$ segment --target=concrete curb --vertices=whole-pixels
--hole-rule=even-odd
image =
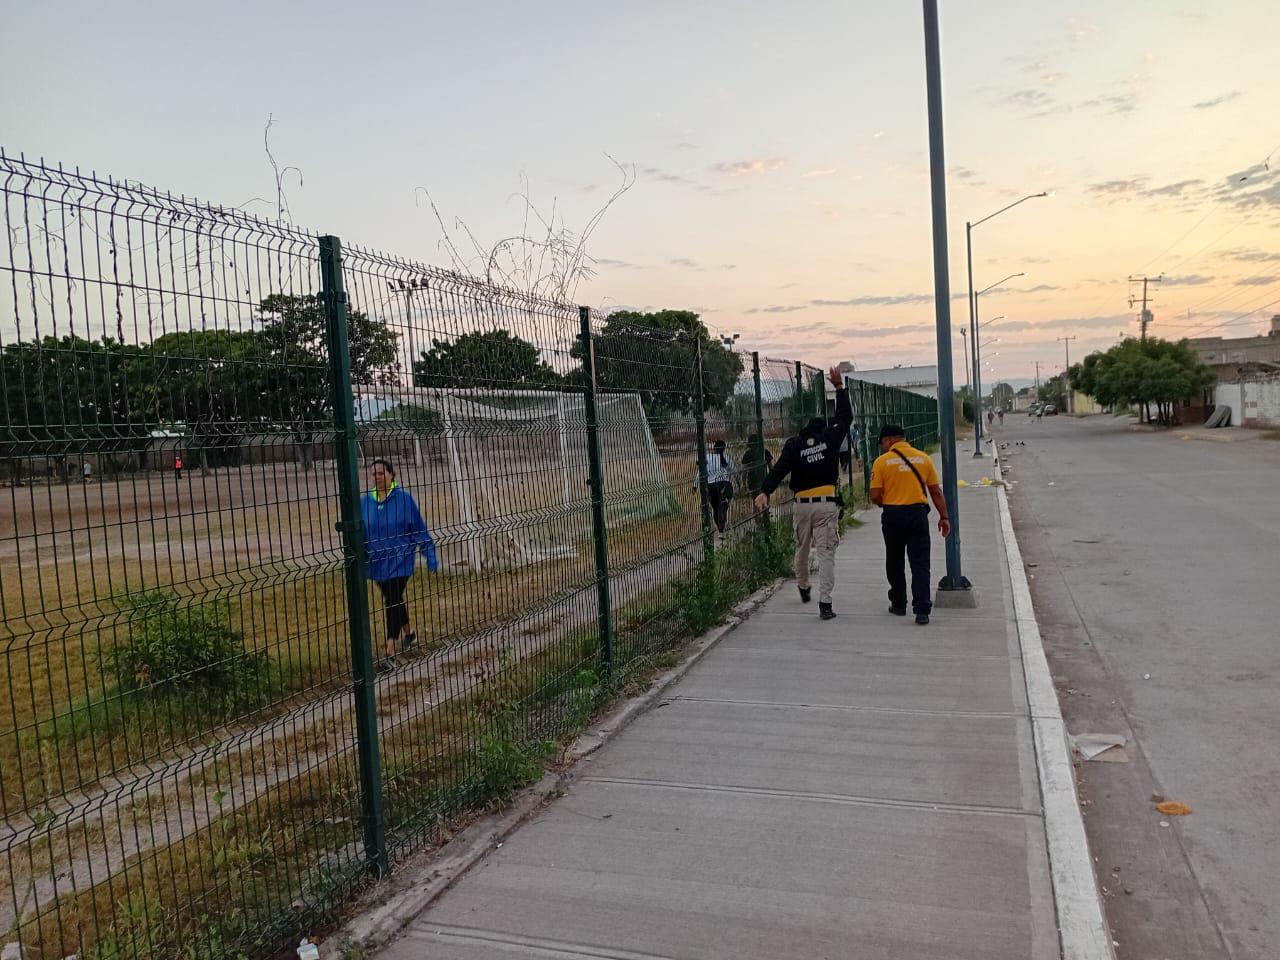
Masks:
[[[1082,817],[1066,731],[1036,619],[1028,581],[1013,526],[1006,487],[999,486],[997,496],[1011,583],[1041,791],[1050,867],[1063,960],[1115,960],[1114,944],[1104,913]],[[997,474],[1003,478],[1002,464],[997,460]]]
[[[780,579],[756,592],[736,606],[728,620],[690,643],[687,658],[655,679],[648,691],[624,701],[581,734],[567,750],[561,770],[547,773],[538,782],[520,792],[507,808],[480,817],[437,850],[420,854],[400,866],[395,873],[373,889],[378,901],[365,904],[363,912],[320,944],[321,960],[347,960],[384,947],[408,925],[542,807],[558,798],[579,773],[580,764],[663,698],[667,690],[686,675],[703,657],[768,599],[785,581]]]

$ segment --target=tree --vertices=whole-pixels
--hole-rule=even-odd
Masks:
[[[536,346],[505,330],[465,333],[451,342],[433,339],[429,350],[423,351],[413,366],[413,382],[416,387],[484,387],[503,389],[533,386],[547,388],[563,385],[563,378],[542,360]]]
[[[325,307],[321,295],[294,295],[274,294],[261,301],[259,316],[262,351],[254,386],[260,387],[263,419],[293,426],[304,469],[311,469],[314,430],[330,426],[332,403]],[[401,379],[397,349],[398,335],[383,322],[371,320],[361,311],[348,310],[346,317],[352,385],[397,386]]]
[[[1106,351],[1091,354],[1070,369],[1069,377],[1072,387],[1093,397],[1104,406],[1138,405],[1141,419],[1151,421],[1150,404],[1156,403],[1158,422],[1168,424],[1175,421],[1175,403],[1187,400],[1204,391],[1214,382],[1214,375],[1199,359],[1184,340],[1175,342],[1154,338],[1143,340],[1129,338]]]
[[[1038,387],[1037,394],[1039,400],[1046,403],[1051,403],[1057,406],[1059,410],[1065,410],[1067,406],[1067,377],[1062,373],[1049,378]]]
[[[703,368],[702,393],[704,410],[723,407],[732,393],[743,370],[742,358],[714,339],[694,311],[665,310],[651,313],[619,311],[610,315],[601,331],[594,336],[597,384],[600,389],[638,394],[648,417],[656,419],[673,413],[688,414],[695,410],[697,391],[697,356],[700,348]],[[571,353],[581,359],[582,345],[576,343]]]
[[[972,391],[971,387],[967,386],[963,386],[955,390],[954,394],[955,404],[955,409],[959,411],[962,419],[969,423],[974,423],[974,411]]]

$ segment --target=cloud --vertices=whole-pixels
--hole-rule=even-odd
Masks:
[[[1236,280],[1236,285],[1247,286],[1260,286],[1274,284],[1279,278],[1275,276],[1255,276]]]
[[[1033,88],[1027,88],[1013,91],[1002,98],[1001,102],[1030,110],[1044,111],[1056,106],[1055,98],[1039,89]]]
[[[812,306],[824,307],[831,306],[892,306],[910,304],[933,303],[933,295],[911,294],[860,296],[842,300],[834,299],[814,299],[809,302]]]
[[[1199,110],[1211,109],[1239,98],[1243,95],[1241,91],[1231,91],[1217,97],[1193,104],[1193,108]]]
[[[1141,195],[1145,197],[1167,196],[1180,197],[1188,190],[1193,187],[1199,187],[1206,182],[1197,178],[1174,182],[1161,186],[1142,190]]]
[[[1239,248],[1223,252],[1218,255],[1222,258],[1244,262],[1271,262],[1280,261],[1280,252],[1271,252],[1247,248]]]
[[[1211,276],[1207,276],[1196,274],[1191,275],[1173,276],[1167,276],[1163,278],[1161,282],[1162,286],[1194,286],[1206,284],[1212,282],[1215,278]]]
[[[1132,112],[1137,108],[1138,93],[1134,92],[1119,93],[1089,99],[1079,103],[1079,108],[1098,110],[1110,114],[1120,114]]]
[[[964,180],[975,180],[979,175],[974,171],[968,168],[961,166],[955,166],[949,171],[949,175],[955,179]]]
[[[750,175],[757,175],[773,171],[785,165],[785,160],[778,158],[762,159],[723,162],[712,165],[710,171],[731,177],[736,177]]]
[[[1110,315],[1096,315],[1085,317],[1063,317],[1040,321],[1026,321],[1022,320],[998,322],[988,327],[990,331],[1013,332],[1058,329],[1089,329],[1102,328],[1130,322],[1132,318],[1130,314],[1112,314]]]
[[[1146,177],[1132,177],[1134,178],[1109,180],[1091,184],[1085,188],[1085,192],[1097,195],[1120,195],[1139,192],[1147,181]]]
[[[872,139],[881,139],[887,137],[886,131],[882,130],[878,130],[872,134]]]
[[[656,166],[639,166],[638,173],[643,177],[661,182],[685,185],[701,190],[709,190],[710,188],[689,177],[683,175],[672,173]]]
[[[720,264],[718,268],[725,270],[732,270],[737,269],[737,264]]]
[[[594,258],[594,263],[599,266],[621,269],[644,269],[637,264],[621,260],[605,258]]]
[[[936,326],[932,324],[905,324],[900,326],[883,326],[868,328],[855,328],[839,331],[845,338],[873,338],[936,332]]]
[[[813,178],[830,176],[838,173],[838,168],[832,167],[827,168],[817,168],[806,171],[801,176],[804,178]]]
[[[694,261],[688,258],[682,257],[676,257],[678,258],[673,258],[669,261],[670,265],[675,266],[692,269],[701,269],[701,267]]]
[[[1026,264],[1047,264],[1053,262],[1050,258],[1031,256],[1027,256],[1019,259],[1019,262]]]
[[[695,144],[687,142],[680,142],[669,145],[668,149],[675,151],[685,151],[698,149]]]
[[[771,305],[773,306],[763,307],[751,308],[744,312],[748,314],[756,314],[763,313],[774,314],[794,312],[807,309],[807,305]]]

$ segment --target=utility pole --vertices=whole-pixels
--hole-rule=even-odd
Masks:
[[[957,457],[955,431],[949,266],[947,235],[942,83],[937,0],[923,0],[930,171],[937,360],[939,382],[937,408],[944,498],[951,522],[950,534],[945,541],[946,573],[939,583],[936,598],[936,605],[977,607],[976,595],[968,578],[963,577],[961,563]]]
[[[1035,386],[1037,394],[1037,399],[1039,398],[1040,378],[1040,371],[1041,361],[1034,361],[1036,370],[1035,377]]]
[[[967,335],[968,331],[964,327],[960,327],[959,332],[962,338],[964,355],[964,359],[966,378],[966,388],[969,392],[972,400],[972,391],[970,374],[969,357]]]
[[[1067,413],[1074,413],[1074,401],[1073,392],[1070,387],[1069,378],[1070,361],[1069,354],[1069,348],[1070,342],[1078,338],[1074,336],[1063,336],[1056,339],[1064,343],[1065,356],[1064,377],[1064,385],[1066,392],[1068,406]]]
[[[1144,275],[1140,277],[1129,276],[1129,283],[1142,282],[1142,295],[1140,299],[1130,294],[1129,304],[1132,309],[1139,301],[1142,305],[1140,319],[1141,339],[1145,341],[1147,334],[1147,327],[1153,317],[1147,306],[1151,299],[1148,295],[1148,284],[1162,282],[1163,275],[1151,278]]]

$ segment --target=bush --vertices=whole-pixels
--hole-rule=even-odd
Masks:
[[[242,634],[231,627],[231,606],[225,599],[193,603],[161,590],[125,597],[129,637],[112,651],[111,660],[117,682],[122,690],[148,690],[158,693],[196,691],[226,709],[248,706],[269,694],[271,686],[271,663],[265,654],[246,651]]]

